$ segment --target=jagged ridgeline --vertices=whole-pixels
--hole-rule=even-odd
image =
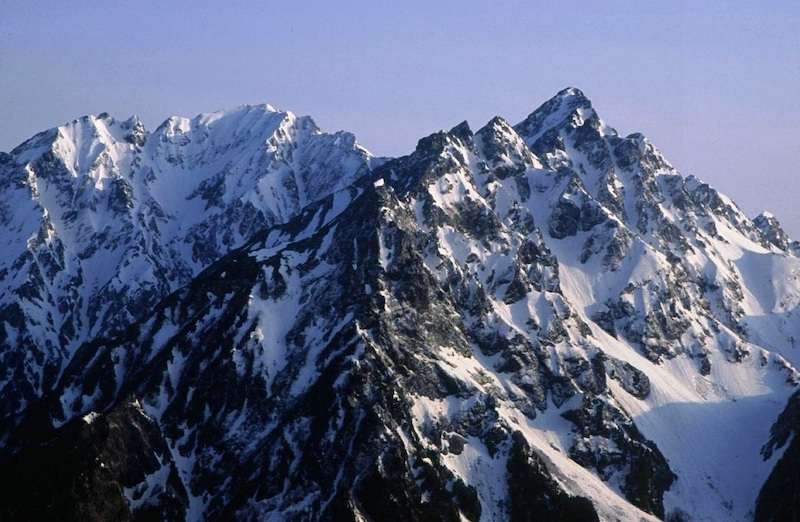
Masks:
[[[375,159],[347,133],[325,134],[311,120],[263,106],[168,120],[151,134],[135,119],[119,123],[106,115],[81,119],[36,136],[0,159],[0,356],[3,402],[0,406],[0,520],[323,520],[380,521],[789,520],[800,515],[797,370],[800,359],[800,250],[770,213],[749,219],[732,201],[695,177],[682,177],[643,135],[621,136],[602,121],[579,89],[565,89],[514,127],[498,116],[475,132],[465,123],[421,139],[411,155]]]

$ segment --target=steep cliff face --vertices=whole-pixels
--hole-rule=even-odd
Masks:
[[[800,394],[796,391],[789,400],[786,407],[772,427],[769,440],[761,450],[764,460],[773,460],[773,455],[782,454],[775,464],[768,478],[760,490],[753,519],[759,522],[775,522],[783,520],[794,520],[800,518],[800,475],[798,471],[800,463],[800,443],[797,436],[800,431]]]
[[[746,520],[754,514],[768,521],[772,497],[796,490],[784,477],[792,413],[781,414],[796,385],[800,261],[775,223],[748,219],[730,200],[696,179],[682,177],[642,135],[621,136],[602,122],[582,92],[567,88],[515,127],[498,117],[474,133],[466,123],[421,139],[413,154],[374,164],[349,138],[314,133],[326,152],[300,145],[282,165],[313,157],[305,176],[292,174],[297,187],[306,184],[289,212],[271,199],[248,240],[208,266],[191,254],[203,235],[172,234],[176,257],[187,257],[187,283],[144,312],[115,334],[76,345],[51,386],[23,409],[6,435],[1,467],[20,480],[0,493],[8,517],[43,517],[60,511],[74,518],[301,520]],[[205,137],[194,156],[168,153],[189,174],[228,149],[205,150],[215,140]],[[250,171],[208,169],[218,171],[227,195]],[[237,219],[235,208],[199,211],[206,228],[216,219]],[[252,201],[265,193],[260,182],[229,201]],[[245,234],[226,242],[213,235],[218,254],[243,241]],[[156,134],[200,124],[170,120]],[[37,480],[53,462],[63,471],[48,482]],[[41,504],[42,498],[58,498],[58,507]],[[252,164],[238,149],[230,157]]]

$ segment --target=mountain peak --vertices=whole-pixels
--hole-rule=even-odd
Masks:
[[[513,165],[522,164],[538,168],[543,166],[534,153],[530,151],[522,138],[506,120],[499,116],[494,116],[484,127],[477,131],[476,140],[479,150],[489,161],[493,168],[503,165],[507,169],[514,170]]]
[[[790,243],[790,239],[783,229],[777,218],[771,212],[764,211],[753,219],[753,223],[764,237],[766,241],[782,250],[788,250]]]
[[[591,106],[591,102],[579,88],[573,87],[566,87],[557,93],[552,99],[569,100],[589,106]]]
[[[467,141],[471,139],[473,135],[473,133],[467,121],[465,120],[460,123],[452,128],[448,133],[457,137],[463,141]]]
[[[593,117],[597,117],[590,101],[581,90],[574,87],[568,87],[560,91],[530,114],[521,122],[514,127],[517,132],[524,137],[529,146],[550,129],[570,124],[576,115],[581,119]]]
[[[507,120],[502,117],[498,115],[493,117],[484,127],[481,131],[491,129],[496,129],[500,130],[504,132],[513,132],[513,127]]]

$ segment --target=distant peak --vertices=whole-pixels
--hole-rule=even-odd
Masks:
[[[510,140],[523,142],[522,138],[508,121],[499,116],[495,116],[483,127],[477,131],[476,135],[480,136],[483,141],[495,141],[499,140],[504,141]]]
[[[318,127],[310,117],[304,116],[299,117],[288,111],[279,110],[269,104],[246,104],[227,109],[201,113],[190,118],[182,116],[172,116],[168,118],[156,129],[155,133],[170,136],[177,134],[184,134],[198,128],[214,128],[223,133],[233,134],[249,132],[260,135],[270,134],[280,127],[292,126],[307,132],[313,133],[319,131]]]
[[[221,112],[235,112],[239,111],[244,112],[254,112],[271,113],[294,114],[289,111],[281,110],[272,105],[268,103],[261,103],[259,104],[247,104],[243,105],[231,110]]]
[[[122,123],[122,128],[127,131],[124,139],[130,143],[139,146],[143,146],[147,137],[147,132],[142,121],[137,115],[134,115]]]
[[[127,127],[133,127],[142,124],[142,122],[141,118],[137,115],[131,115],[128,119],[123,122],[123,125]]]
[[[583,92],[583,91],[575,87],[566,87],[557,93],[553,98],[568,99],[580,99],[590,103],[588,99]]]
[[[476,135],[480,136],[485,140],[489,139],[494,140],[501,139],[505,140],[509,138],[519,140],[521,141],[521,137],[517,134],[512,125],[505,119],[499,116],[495,116],[483,127],[476,132]]]
[[[513,169],[515,165],[522,164],[536,168],[542,168],[542,163],[531,150],[527,147],[522,138],[506,120],[496,115],[483,127],[476,132],[476,143],[479,151],[491,168]]]
[[[783,250],[789,249],[790,238],[783,229],[777,218],[771,212],[764,211],[753,219],[753,223],[760,232],[766,241]]]
[[[99,120],[103,120],[110,121],[114,119],[106,112],[103,112],[97,115],[93,114],[86,114],[78,117],[72,120],[57,127],[57,129],[61,129],[67,127],[73,127],[85,125],[94,125]]]
[[[287,111],[281,111],[276,109],[270,104],[265,103],[263,104],[247,104],[241,105],[228,109],[224,109],[206,113],[200,113],[192,119],[200,123],[207,124],[222,119],[237,119],[247,117],[255,117],[279,115],[283,117],[288,116],[292,119],[295,115]]]
[[[560,91],[530,114],[521,122],[513,128],[530,144],[537,140],[541,135],[549,129],[569,124],[574,120],[575,113],[585,113],[589,112],[591,117],[596,117],[590,101],[579,88],[568,87]]]
[[[591,102],[580,89],[573,87],[567,87],[559,92],[539,108],[548,106],[551,110],[569,112],[579,109],[588,109],[592,108]]]
[[[494,116],[485,126],[484,128],[495,128],[512,130],[511,124],[501,116]]]
[[[460,123],[452,128],[448,133],[455,136],[464,141],[471,139],[473,135],[473,133],[467,121],[465,120]]]

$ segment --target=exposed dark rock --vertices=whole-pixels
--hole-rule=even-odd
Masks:
[[[183,520],[188,500],[170,452],[157,426],[135,404],[126,403],[107,413],[88,415],[87,420],[75,419],[56,432],[54,438],[26,447],[19,454],[3,456],[0,462],[5,485],[0,491],[0,520],[73,520],[77,521],[132,520]],[[124,490],[128,490],[133,502],[141,501],[141,507],[133,514],[124,497]],[[146,480],[148,476],[154,481],[151,487]]]
[[[762,449],[762,455],[765,460],[771,458],[774,452],[786,447],[760,491],[756,503],[754,518],[755,522],[776,522],[800,519],[800,442],[797,437],[800,432],[800,392],[796,392],[789,399],[786,407],[772,427],[769,440]]]
[[[509,517],[512,522],[532,522],[538,520],[556,520],[566,522],[588,522],[600,520],[590,500],[583,497],[571,496],[563,491],[551,477],[542,458],[532,450],[520,432],[515,432],[512,436],[512,441],[507,466],[509,490]]]
[[[676,477],[658,448],[641,434],[633,422],[626,418],[625,413],[617,407],[601,398],[586,394],[581,409],[566,412],[563,416],[575,424],[576,437],[570,453],[572,459],[584,466],[596,469],[600,476],[609,479],[616,474],[622,473],[622,489],[627,499],[641,509],[664,518],[663,494],[671,485]],[[596,444],[595,436],[613,441],[613,445]]]
[[[562,198],[555,206],[551,215],[549,226],[549,230],[550,236],[556,239],[562,239],[576,234],[579,228],[581,212],[580,208],[573,202]]]

